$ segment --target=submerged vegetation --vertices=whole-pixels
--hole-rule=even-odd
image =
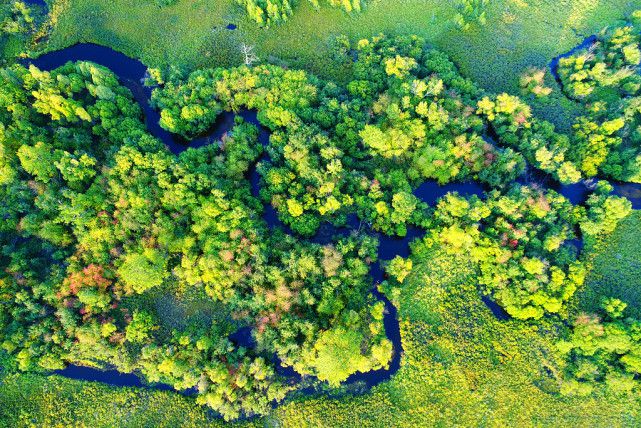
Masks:
[[[641,12],[634,12],[626,23],[601,31],[591,46],[566,54],[552,70],[561,86],[555,91],[541,69],[529,68],[514,92],[493,93],[463,75],[448,55],[414,35],[333,38],[332,59],[349,71],[338,80],[271,61],[263,62],[245,45],[245,64],[186,70],[181,67],[154,67],[144,78],[149,90],[93,62],[73,61],[52,70],[40,69],[6,50],[17,36],[24,47],[42,30],[25,3],[15,2],[1,10],[5,66],[0,71],[0,392],[0,422],[15,426],[63,424],[151,426],[219,426],[223,419],[245,425],[306,426],[542,425],[631,423],[641,418],[641,321],[638,295],[639,216],[628,198],[615,195],[613,184],[641,182]],[[49,374],[71,364],[138,374],[147,384],[160,383],[183,393],[120,389],[59,379]],[[293,13],[292,3],[241,1],[258,25],[282,24]],[[455,20],[463,33],[483,31],[492,2],[464,1]],[[577,112],[570,127],[558,127],[536,114],[544,102],[566,96]],[[146,93],[165,134],[152,135],[137,99]],[[459,187],[434,201],[419,191],[423,182]],[[219,138],[205,138],[231,115],[235,117]],[[146,8],[180,8],[181,2],[147,2]],[[349,12],[361,10],[360,2],[331,3]],[[468,182],[480,183],[485,191],[463,195]],[[46,23],[55,31],[58,9]],[[411,241],[409,253],[394,247]],[[49,402],[61,397],[62,404],[54,409]]]

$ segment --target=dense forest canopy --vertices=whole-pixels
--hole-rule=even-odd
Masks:
[[[641,183],[641,22],[636,12],[629,24],[601,32],[592,46],[560,60],[557,72],[564,92],[583,108],[568,133],[535,116],[525,97],[489,93],[461,75],[452,60],[417,36],[379,36],[353,41],[341,36],[336,42],[336,58],[354,62],[351,79],[342,83],[321,79],[306,71],[267,64],[196,70],[188,75],[154,72],[151,105],[160,112],[160,127],[187,140],[209,133],[223,112],[256,111],[259,124],[271,134],[264,147],[259,140],[259,127],[237,116],[230,130],[214,143],[175,154],[146,129],[141,108],[111,70],[80,60],[46,72],[24,62],[0,68],[0,364],[7,371],[50,371],[76,364],[140,373],[150,382],[164,382],[181,391],[195,391],[197,403],[209,406],[228,420],[269,413],[273,405],[306,384],[292,382],[286,371],[339,388],[353,375],[388,368],[397,350],[385,330],[385,304],[374,296],[373,271],[383,266],[387,278],[380,289],[397,300],[409,284],[417,261],[430,250],[468,258],[479,291],[501,307],[516,324],[558,322],[557,356],[562,361],[556,394],[587,395],[606,389],[620,393],[638,393],[641,377],[641,323],[625,313],[627,302],[604,295],[601,314],[578,314],[574,305],[592,265],[592,254],[633,210],[630,201],[615,194],[608,180]],[[449,193],[431,206],[415,193],[426,180],[442,184],[476,181],[486,188],[482,197]],[[3,43],[16,34],[35,31],[27,5],[15,2],[1,10]],[[422,231],[409,256],[379,261],[379,241],[385,237],[405,237],[410,229]],[[242,3],[254,21],[266,25],[284,20],[293,12],[288,2]],[[588,199],[578,204],[529,176],[544,176],[559,186],[591,179]],[[457,21],[465,29],[485,23],[484,2],[466,2]],[[177,299],[205,308],[198,315],[177,320],[164,309]],[[313,239],[323,225],[345,230],[354,217],[361,225],[322,242]],[[329,2],[351,12],[360,10],[360,2]],[[251,329],[251,344],[235,339],[238,330]],[[281,226],[265,221],[265,211],[274,208]],[[259,177],[258,189],[252,188],[249,178],[254,168]],[[541,79],[535,73],[526,78],[526,86]]]

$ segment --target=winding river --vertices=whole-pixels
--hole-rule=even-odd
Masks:
[[[33,64],[43,70],[51,70],[71,61],[91,61],[109,68],[118,76],[122,84],[129,89],[143,110],[145,123],[150,133],[164,142],[173,153],[177,154],[191,147],[199,147],[218,140],[233,127],[235,113],[223,112],[209,135],[190,141],[186,141],[166,131],[159,126],[160,114],[149,105],[152,88],[143,85],[146,69],[142,63],[112,49],[94,44],[78,44],[62,50],[49,53],[25,62]],[[361,382],[370,387],[389,379],[400,367],[400,361],[403,350],[396,308],[377,290],[376,285],[383,281],[384,273],[377,263],[372,265],[370,273],[374,284],[372,292],[376,298],[385,304],[384,324],[387,337],[393,342],[394,354],[389,368],[351,375],[347,384]],[[172,386],[160,384],[149,385],[136,374],[121,373],[114,370],[102,370],[72,365],[55,373],[69,378],[100,382],[121,386],[148,387],[166,390],[173,390]],[[442,186],[433,181],[428,181],[417,188],[414,193],[423,201],[432,205],[443,195],[455,191],[464,196],[476,195],[483,198],[483,188],[477,183],[450,184]],[[407,236],[403,239],[377,234],[379,241],[379,260],[389,260],[398,255],[406,258],[409,254],[409,243],[414,239],[421,236],[423,232],[415,228],[408,228]],[[345,235],[356,229],[367,228],[354,216],[350,216],[347,227],[337,228],[329,224],[322,224],[319,233],[310,240],[322,244],[330,241],[337,234]],[[589,193],[589,183],[566,186],[552,185],[546,180],[541,184],[555,188],[575,204],[583,202]],[[631,199],[636,209],[641,208],[641,185],[616,184],[615,192]],[[270,133],[258,122],[255,111],[244,111],[239,113],[245,120],[258,126],[260,130],[259,140],[262,145],[268,144]],[[231,340],[242,346],[252,346],[251,328],[246,327],[229,336]],[[270,204],[266,204],[263,216],[269,227],[283,227]],[[486,296],[483,300],[495,316],[500,319],[509,318],[502,308]],[[249,177],[253,194],[257,195],[259,187],[259,176],[254,167]],[[297,374],[290,369],[278,367],[278,373],[296,378]],[[184,394],[189,394],[195,391],[188,391]]]

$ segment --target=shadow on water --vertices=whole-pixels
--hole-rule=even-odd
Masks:
[[[461,196],[469,197],[470,196],[475,195],[482,199],[484,196],[484,189],[480,184],[475,182],[453,183],[442,185],[432,179],[422,184],[414,191],[414,195],[429,205],[434,206],[439,199],[449,193],[456,192]]]
[[[173,153],[178,154],[190,147],[200,147],[217,141],[233,128],[235,113],[229,112],[222,113],[209,133],[188,142],[160,127],[160,114],[149,105],[152,88],[144,85],[146,68],[142,63],[112,49],[93,44],[78,44],[62,50],[49,53],[35,59],[23,61],[23,65],[31,63],[44,70],[51,70],[71,61],[91,61],[109,68],[119,77],[122,84],[130,90],[144,112],[145,123],[150,133],[164,142]],[[376,288],[385,278],[379,262],[371,266],[370,274],[374,284],[372,294],[385,305],[384,325],[387,337],[393,343],[394,355],[389,368],[351,375],[347,383],[364,383],[370,387],[388,379],[399,369],[401,356],[403,352],[397,310],[385,296]],[[102,382],[113,385],[145,387],[166,390],[173,390],[170,385],[158,384],[150,385],[143,382],[138,375],[121,373],[115,370],[102,370],[71,365],[54,373],[70,378]],[[440,186],[433,180],[418,186],[414,194],[423,201],[431,205],[447,193],[455,191],[464,196],[476,195],[483,198],[483,187],[472,182]],[[396,256],[409,257],[409,243],[416,238],[421,237],[424,231],[409,226],[406,237],[398,238],[377,234],[379,241],[379,261],[390,260]],[[345,236],[354,231],[374,233],[368,225],[361,222],[355,215],[350,215],[344,228],[325,223],[310,241],[319,244],[328,244],[337,235]],[[558,186],[559,191],[574,203],[583,203],[589,193],[589,186],[584,183],[570,186]],[[631,199],[638,210],[641,203],[641,185],[616,184],[615,192]],[[237,113],[247,121],[258,126],[260,143],[267,147],[269,140],[269,131],[259,124],[256,111],[248,111]],[[251,327],[244,327],[229,336],[238,346],[255,347]],[[276,210],[269,204],[265,204],[263,217],[269,228],[280,227],[291,234],[289,229],[280,222]],[[254,166],[248,175],[253,196],[259,197],[260,177]],[[483,296],[483,300],[498,319],[507,319],[507,313],[489,298]],[[526,177],[518,181],[526,184],[534,182],[554,188],[555,184],[546,177]],[[292,369],[276,364],[277,372],[295,382],[301,376]],[[594,41],[589,38],[584,43],[587,47]],[[268,159],[266,152],[259,161]],[[189,395],[196,392],[191,390],[183,393]],[[558,59],[570,53],[555,58],[557,65]]]
[[[641,184],[637,183],[611,183],[614,187],[614,191],[613,193],[619,196],[625,197],[631,201],[633,209],[637,210],[641,209]]]
[[[484,304],[489,308],[492,313],[498,320],[505,321],[511,318],[507,312],[498,304],[487,295],[481,295],[481,298]]]

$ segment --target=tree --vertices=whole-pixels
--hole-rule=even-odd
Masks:
[[[404,280],[411,271],[412,269],[413,263],[411,259],[404,259],[400,256],[396,256],[395,258],[391,260],[389,264],[386,268],[388,274],[395,278],[399,283],[403,283]]]
[[[588,395],[598,388],[605,387],[616,394],[626,394],[639,387],[638,375],[641,370],[641,322],[631,318],[624,318],[624,312],[627,304],[615,298],[605,298],[602,307],[606,317],[602,320],[598,315],[582,314],[575,319],[572,330],[567,340],[562,340],[557,343],[557,348],[566,361],[565,377],[561,386],[561,394],[566,395]]]
[[[123,263],[118,269],[118,274],[126,289],[139,294],[153,287],[160,286],[167,275],[166,268],[166,261],[161,253],[154,249],[147,248],[140,253],[129,253],[123,259]]]
[[[154,321],[152,317],[149,313],[142,311],[134,311],[131,322],[127,325],[125,333],[126,340],[133,343],[143,343],[149,340],[151,332],[159,328],[154,325]]]
[[[322,332],[319,338],[314,345],[311,355],[305,357],[308,365],[314,368],[319,380],[326,381],[332,386],[337,386],[351,374],[358,371],[367,371],[370,367],[368,359],[360,353],[360,345],[364,338],[358,331],[349,331],[342,328]]]
[[[241,52],[244,58],[244,64],[247,66],[252,66],[254,62],[255,62],[259,61],[259,57],[254,53],[254,46],[248,45],[242,42],[241,47]]]

